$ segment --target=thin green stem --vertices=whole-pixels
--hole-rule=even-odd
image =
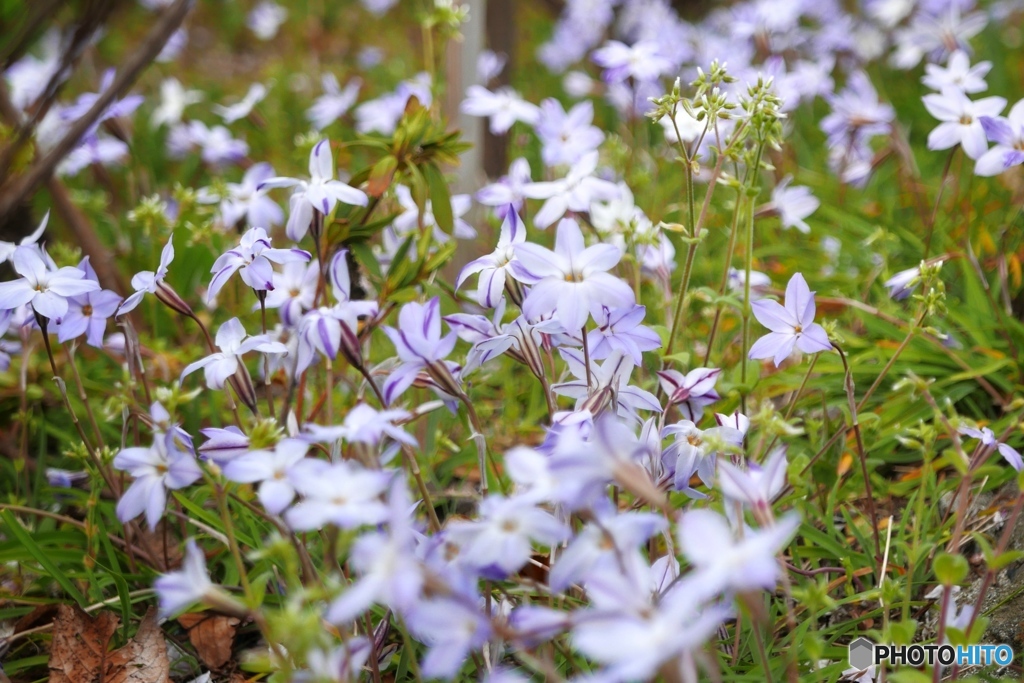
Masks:
[[[911,327],[906,336],[872,384],[856,406],[858,411],[862,410],[866,404],[868,400],[878,388],[899,357],[915,335],[918,329],[924,320],[927,312],[922,312],[918,317],[914,325]]]
[[[268,409],[268,414],[272,420],[276,416],[272,388],[269,353],[264,355],[264,387]],[[262,333],[267,335],[267,323],[265,299],[266,297],[266,291],[255,291],[260,304]]]
[[[750,297],[750,282],[753,263],[754,237],[754,200],[757,194],[753,192],[753,183],[759,171],[763,152],[765,145],[765,140],[761,138],[758,142],[754,163],[748,170],[747,174],[749,182],[745,183],[746,195],[746,206],[747,236],[745,266],[744,296],[742,318],[742,345],[741,368],[741,383],[745,385],[747,381],[749,338],[749,323],[752,312],[752,307]],[[744,389],[742,395],[741,405],[745,407],[747,395]]]
[[[796,392],[793,396],[787,408],[785,415],[785,420],[788,421],[791,417],[800,398],[807,384],[816,364],[820,354],[814,354],[810,362],[806,372],[800,385]],[[765,453],[770,453],[779,437],[776,433],[766,450]]]
[[[233,522],[228,506],[226,491],[208,472],[205,476],[213,489],[217,500],[218,508],[231,554],[236,565],[243,591],[246,597],[248,607],[253,610],[256,605],[255,598],[237,540],[235,535]]]
[[[76,385],[79,397],[84,406],[94,434],[98,447],[102,447],[103,443],[103,437],[93,410],[87,396],[77,365],[74,352],[69,346],[65,346],[65,349]]]

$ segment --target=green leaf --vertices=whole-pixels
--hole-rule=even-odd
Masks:
[[[387,190],[391,183],[398,167],[398,161],[394,155],[387,155],[379,160],[372,168],[369,175],[367,188],[367,192],[370,196],[379,197]]]
[[[123,632],[123,639],[128,640],[128,627],[132,621],[130,589],[126,581],[120,573],[112,570],[97,562],[96,566],[103,570],[111,577],[115,584],[121,608],[121,620]]]
[[[962,555],[956,554],[941,553],[936,556],[933,565],[933,569],[937,579],[943,586],[950,586],[957,585],[962,582],[967,575],[969,568],[968,562]]]
[[[381,277],[380,265],[369,244],[364,241],[357,241],[347,244],[352,251],[357,260],[373,277],[377,278]]]
[[[51,560],[49,554],[40,547],[9,510],[1,510],[0,515],[10,533],[32,556],[40,564],[50,577],[57,581],[65,591],[70,596],[84,609],[87,605],[87,601],[68,576],[57,567]]]
[[[435,221],[442,231],[449,235],[453,234],[454,226],[454,219],[451,206],[451,199],[447,183],[437,166],[431,163],[424,165],[422,170],[428,185],[432,211]]]

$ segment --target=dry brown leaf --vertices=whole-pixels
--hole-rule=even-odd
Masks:
[[[141,549],[143,553],[159,565],[163,572],[168,572],[180,568],[184,557],[179,543],[166,539],[165,534],[166,521],[162,519],[154,530],[144,529],[139,525],[138,532],[132,537],[136,547]]]
[[[76,605],[59,605],[55,616],[50,658],[48,663],[51,683],[92,683],[98,680],[107,658],[107,646],[120,621],[113,612],[102,612],[94,619]]]
[[[135,636],[121,648],[111,653],[107,658],[103,683],[169,683],[169,675],[170,667],[165,639],[157,623],[155,608],[150,607],[143,619]]]
[[[188,630],[190,641],[195,648],[200,659],[210,669],[219,670],[230,662],[235,635],[240,622],[239,618],[208,612],[183,614],[178,619],[179,623]]]

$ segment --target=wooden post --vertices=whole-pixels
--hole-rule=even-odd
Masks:
[[[446,110],[449,114],[449,118],[462,132],[462,138],[474,146],[462,155],[455,191],[462,193],[476,191],[483,183],[483,135],[486,125],[485,119],[463,115],[458,109],[468,87],[478,82],[476,75],[476,64],[480,53],[484,48],[485,35],[484,24],[488,0],[463,0],[470,7],[469,20],[463,27],[463,41],[450,43],[446,57],[447,82],[446,99]]]
[[[515,3],[511,0],[489,0],[486,19],[486,34],[488,48],[497,53],[507,55],[508,59],[506,67],[498,77],[495,86],[509,85],[511,73],[516,64],[515,43],[516,39],[515,12]],[[508,144],[507,135],[495,136],[487,129],[484,134],[483,168],[487,176],[494,178],[504,175],[508,169]]]

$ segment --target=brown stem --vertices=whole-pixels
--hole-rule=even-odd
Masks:
[[[838,352],[844,365],[845,375],[844,385],[851,415],[851,427],[854,431],[860,463],[865,484],[865,493],[876,552],[876,557],[881,557],[882,552],[878,529],[877,516],[869,474],[866,462],[866,457],[859,423],[857,415],[859,408],[855,401],[854,392],[854,384],[851,372],[844,351],[833,342],[833,346]],[[879,576],[879,585],[884,577]]]
[[[100,94],[88,112],[70,126],[62,139],[44,156],[36,161],[25,173],[5,184],[5,188],[0,194],[0,218],[9,215],[10,211],[32,193],[51,175],[58,164],[76,147],[83,136],[107,108],[133,84],[146,66],[158,55],[170,37],[182,22],[193,4],[193,0],[175,0],[174,4],[167,8],[147,35],[138,50],[127,59],[117,73],[111,87]]]

